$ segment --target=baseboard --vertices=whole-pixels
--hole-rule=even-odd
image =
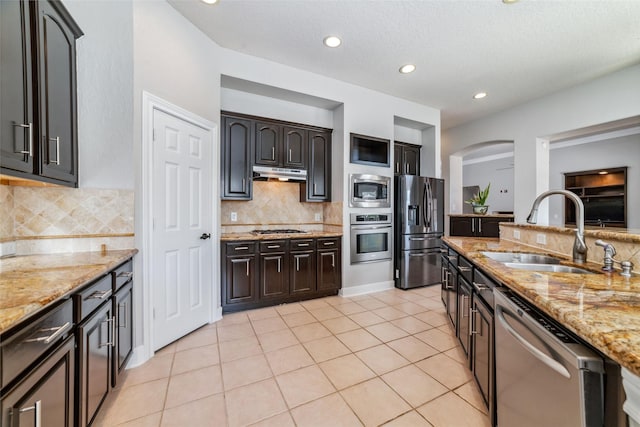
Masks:
[[[386,290],[394,288],[394,281],[385,281],[383,282],[379,282],[368,284],[354,286],[344,287],[340,290],[340,295],[344,297],[350,297],[372,293]]]
[[[212,318],[210,322],[209,321],[210,324],[222,320],[222,307],[215,307],[214,310]]]
[[[149,360],[153,356],[147,353],[146,348],[143,344],[134,348],[131,357],[127,363],[126,369],[131,369],[139,366],[143,364]]]

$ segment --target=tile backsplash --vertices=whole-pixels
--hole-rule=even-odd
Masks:
[[[77,189],[52,187],[9,186],[0,184],[0,242],[18,249],[3,252],[21,254],[43,252],[58,252],[82,250],[99,250],[103,243],[110,249],[133,248],[134,218],[134,192],[130,190],[90,189]]]
[[[221,201],[221,217],[222,233],[247,231],[253,228],[278,228],[299,227],[309,230],[322,230],[325,224],[341,226],[342,220],[342,203],[324,203],[300,202],[299,183],[254,181],[253,186],[253,200],[247,201]],[[231,221],[232,212],[237,215],[237,221]]]

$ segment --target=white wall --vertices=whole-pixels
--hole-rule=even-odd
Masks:
[[[477,185],[483,190],[490,182],[491,186],[487,202],[489,206],[489,211],[513,211],[513,186],[514,178],[513,157],[509,156],[480,162],[470,163],[463,162],[463,186],[470,186]]]
[[[73,0],[64,2],[66,7],[85,33],[77,42],[77,72],[79,183],[79,187],[120,189],[134,189],[133,134],[133,25],[132,2],[81,1]]]
[[[551,146],[550,157],[550,189],[564,188],[564,173],[627,166],[627,228],[640,229],[640,133],[601,141],[555,149]],[[564,225],[564,201],[560,197],[549,200],[549,224],[560,226]]]
[[[443,158],[448,160],[450,155],[457,153],[466,147],[483,141],[504,140],[514,140],[514,208],[517,222],[524,222],[531,205],[537,194],[545,189],[547,179],[546,166],[548,162],[541,153],[538,140],[559,133],[634,116],[640,114],[640,93],[637,89],[640,85],[640,65],[636,65],[598,79],[515,107],[473,122],[446,130],[443,134]],[[461,203],[461,197],[451,189],[450,207]],[[443,173],[445,179],[454,180],[450,175],[449,163],[444,162]]]

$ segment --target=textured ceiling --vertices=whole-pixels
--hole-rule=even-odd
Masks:
[[[170,0],[170,4],[217,43],[226,48],[320,74],[437,108],[442,110],[442,124],[445,129],[595,78],[636,63],[640,63],[640,1],[604,0],[524,0],[508,5],[498,0],[222,0],[212,7],[197,0]],[[322,38],[330,34],[341,36],[343,43],[337,50],[323,47]],[[401,75],[397,68],[406,63],[414,63],[418,69],[410,75]],[[472,94],[484,90],[490,95],[482,101],[472,101]]]

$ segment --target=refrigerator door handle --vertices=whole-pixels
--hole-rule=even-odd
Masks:
[[[425,183],[423,189],[423,198],[422,202],[423,208],[423,219],[425,227],[427,227],[427,231],[429,231],[430,226],[428,218],[429,203],[428,202],[428,182],[425,181]]]
[[[432,205],[431,207],[432,201],[432,191],[430,182],[427,178],[426,183],[426,202],[425,207],[427,219],[426,220],[426,224],[428,228],[429,231],[432,231]]]

